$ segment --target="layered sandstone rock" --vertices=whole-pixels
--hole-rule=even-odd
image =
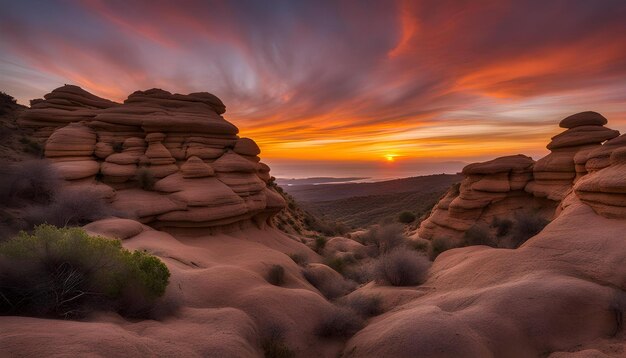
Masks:
[[[547,147],[552,152],[538,161],[534,166],[534,181],[526,187],[527,191],[538,197],[543,197],[560,202],[571,188],[574,181],[586,174],[586,167],[587,155],[592,151],[601,147],[601,143],[619,136],[620,132],[604,127],[608,120],[596,112],[582,112],[563,119],[559,126],[568,130],[554,137]]]
[[[600,214],[609,217],[626,217],[626,179],[626,167],[621,159],[626,145],[626,136],[619,136],[619,132],[605,127],[608,119],[595,112],[582,112],[563,119],[559,125],[567,130],[553,138],[547,147],[552,152],[536,162],[522,155],[498,158],[488,162],[467,165],[463,171],[465,178],[459,187],[454,187],[439,202],[418,230],[419,238],[431,240],[437,237],[460,239],[468,229],[477,224],[488,224],[494,218],[513,218],[517,212],[530,209],[534,214],[550,220],[567,204],[562,201],[574,189],[577,196]]]
[[[62,177],[67,180],[75,180],[95,177],[100,170],[100,163],[93,158],[96,142],[96,133],[89,128],[79,123],[72,123],[55,131],[48,139],[45,146],[45,156],[53,162],[53,166]]]
[[[35,100],[30,110],[25,111],[18,122],[22,126],[36,129],[35,135],[42,137],[48,137],[56,129],[72,123],[84,121],[91,121],[99,111],[103,109],[117,106],[119,104],[96,96],[88,92],[77,86],[69,85],[65,85],[54,90],[50,93],[44,96],[45,100]]]
[[[22,125],[35,128],[40,135],[48,137],[45,153],[64,178],[77,185],[78,181],[109,188],[103,191],[116,208],[136,216],[140,221],[158,227],[216,227],[253,221],[261,226],[285,205],[283,198],[266,184],[271,178],[268,166],[259,163],[260,149],[252,139],[237,137],[238,129],[221,116],[225,111],[225,105],[216,97],[210,93],[174,94],[158,89],[133,92],[122,105],[95,96],[75,86],[65,86],[55,90],[24,113],[20,121]]]
[[[514,155],[495,159],[487,162],[471,164],[463,169],[464,179],[458,187],[453,187],[435,207],[430,215],[420,226],[418,233],[421,238],[430,240],[436,237],[445,237],[453,239],[460,239],[467,230],[478,223],[490,224],[494,218],[504,216],[511,216],[514,212],[538,206],[537,200],[523,190],[532,179],[532,170],[534,162],[532,158],[522,155]]]
[[[618,147],[613,148],[609,157],[610,165],[602,169],[587,175],[577,182],[574,188],[576,195],[585,203],[592,207],[596,213],[609,218],[626,218],[626,146],[623,145]]]

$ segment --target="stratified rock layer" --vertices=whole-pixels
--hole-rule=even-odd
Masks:
[[[113,205],[118,209],[136,216],[142,222],[157,227],[220,227],[247,222],[262,225],[285,205],[282,197],[266,184],[270,181],[269,167],[259,162],[260,149],[252,139],[237,137],[238,129],[221,116],[225,111],[225,105],[215,96],[208,93],[174,94],[158,89],[133,92],[122,105],[95,96],[78,87],[66,85],[53,91],[23,114],[19,124],[35,129],[39,136],[48,137],[44,153],[66,180],[111,186]]]
[[[583,112],[568,117],[561,121],[560,126],[568,129],[554,137],[547,147],[552,153],[538,160],[534,167],[534,180],[526,187],[527,191],[538,197],[544,197],[556,201],[562,201],[576,180],[587,173],[585,165],[588,153],[601,147],[603,142],[619,136],[619,132],[602,126],[607,123],[607,119],[595,112]]]
[[[619,136],[619,132],[605,127],[608,119],[595,112],[582,112],[563,119],[559,125],[567,130],[553,137],[547,147],[552,152],[535,163],[531,158],[521,155],[498,158],[489,162],[470,164],[463,169],[464,179],[459,187],[452,188],[439,202],[418,230],[418,237],[430,240],[439,237],[460,240],[466,231],[478,223],[487,228],[496,218],[510,219],[520,212],[526,211],[548,220],[561,210],[563,199],[574,189],[582,201],[590,205],[597,213],[609,217],[626,217],[626,166],[622,160],[622,149],[626,144],[626,137]]]
[[[421,238],[431,240],[436,237],[444,237],[452,239],[460,239],[466,231],[476,224],[481,223],[488,226],[495,218],[511,216],[515,212],[546,204],[537,202],[534,197],[523,190],[532,179],[532,169],[534,162],[531,158],[523,155],[515,155],[495,159],[487,162],[470,164],[463,169],[464,179],[459,185],[450,189],[434,208],[431,214],[420,226],[418,233]],[[550,209],[554,210],[555,204],[552,204]]]

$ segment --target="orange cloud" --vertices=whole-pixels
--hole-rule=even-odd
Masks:
[[[567,115],[580,110],[597,110],[609,117],[611,127],[626,130],[626,4],[618,2],[592,2],[584,0],[526,1],[409,1],[353,2],[315,1],[252,3],[190,0],[175,6],[168,1],[77,0],[53,4],[44,2],[33,9],[27,0],[8,4],[0,15],[0,88],[8,93],[20,93],[20,102],[43,95],[42,89],[27,82],[34,76],[19,77],[26,69],[55,84],[75,83],[101,96],[121,101],[134,90],[158,87],[181,93],[208,91],[217,95],[228,105],[225,117],[239,127],[242,135],[254,138],[262,148],[264,158],[386,162],[386,156],[394,155],[394,165],[425,158],[460,159],[524,152],[545,153],[545,144],[558,130],[556,122]]]

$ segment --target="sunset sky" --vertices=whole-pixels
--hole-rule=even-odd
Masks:
[[[404,176],[457,170],[463,163],[522,152],[537,158],[545,154],[549,138],[559,132],[557,122],[568,114],[591,109],[606,115],[612,128],[626,132],[626,0],[424,1],[132,1],[128,0],[2,1],[0,15],[0,88],[24,104],[66,83],[78,85],[100,96],[122,102],[134,90],[157,87],[180,93],[207,91],[219,96],[227,106],[226,118],[240,128],[241,135],[255,139],[262,148],[262,158],[272,166],[275,175],[299,177],[313,173],[320,175]]]

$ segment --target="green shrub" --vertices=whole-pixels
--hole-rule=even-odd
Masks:
[[[267,279],[270,284],[278,286],[284,284],[285,280],[285,272],[284,268],[280,265],[272,265],[269,270],[268,273],[268,277]]]
[[[308,263],[308,259],[306,255],[307,254],[301,253],[292,253],[294,254],[290,254],[289,256],[294,262],[300,266],[306,266]]]
[[[79,228],[59,228],[49,225],[41,225],[36,227],[32,234],[22,232],[16,237],[0,244],[0,286],[2,294],[0,301],[0,313],[5,314],[62,317],[66,318],[82,316],[91,310],[111,309],[128,316],[141,316],[149,313],[156,299],[164,294],[170,274],[166,266],[157,258],[140,251],[132,252],[122,248],[120,241],[91,236]]]
[[[447,237],[436,237],[431,240],[430,253],[430,257],[433,261],[437,256],[446,251],[453,248],[457,247],[453,240]]]
[[[382,297],[378,295],[369,295],[357,293],[356,292],[341,300],[340,303],[345,306],[360,314],[364,318],[372,317],[380,314],[383,312],[382,305]]]
[[[497,247],[496,241],[492,238],[488,228],[481,224],[475,224],[464,233],[463,240],[466,246],[479,245],[484,245],[488,246]]]
[[[37,156],[42,156],[43,152],[44,153],[42,145],[38,142],[26,137],[22,137],[19,142],[24,145],[23,146],[22,148],[25,153],[28,153],[33,154]]]
[[[273,324],[266,328],[262,335],[262,343],[261,343],[265,358],[290,358],[295,357],[295,353],[285,344],[284,329],[277,325]]]
[[[327,242],[327,240],[325,237],[319,236],[315,239],[315,246],[314,248],[316,252],[320,253],[324,248]]]
[[[305,211],[304,223],[309,230],[321,233],[322,234],[328,236],[342,235],[346,233],[348,229],[343,223],[339,222],[329,222],[325,220],[319,219],[313,216],[309,213]]]
[[[399,214],[398,220],[400,223],[409,224],[415,221],[416,217],[415,214],[412,213],[408,211],[405,211]]]
[[[376,276],[379,282],[383,282],[395,286],[410,286],[423,283],[426,279],[428,271],[430,267],[430,262],[426,256],[419,254],[414,251],[410,251],[398,248],[381,256],[376,266]]]
[[[426,253],[428,253],[430,248],[430,244],[425,240],[415,240],[410,242],[410,247],[419,252]]]
[[[368,263],[361,263],[357,265],[353,265],[346,269],[342,276],[357,283],[362,284],[372,281],[374,278],[374,274],[372,265]]]
[[[153,190],[156,180],[152,171],[148,168],[143,167],[138,169],[135,176],[138,183],[140,187],[144,190],[149,191]]]
[[[345,307],[335,307],[330,313],[323,317],[317,327],[316,333],[317,331],[318,336],[326,338],[346,338],[350,337],[360,330],[363,326],[364,322],[356,312],[349,308]]]
[[[341,274],[343,274],[346,268],[348,263],[345,259],[341,257],[335,256],[336,257],[327,258],[324,262],[327,266],[331,267],[334,270]]]

